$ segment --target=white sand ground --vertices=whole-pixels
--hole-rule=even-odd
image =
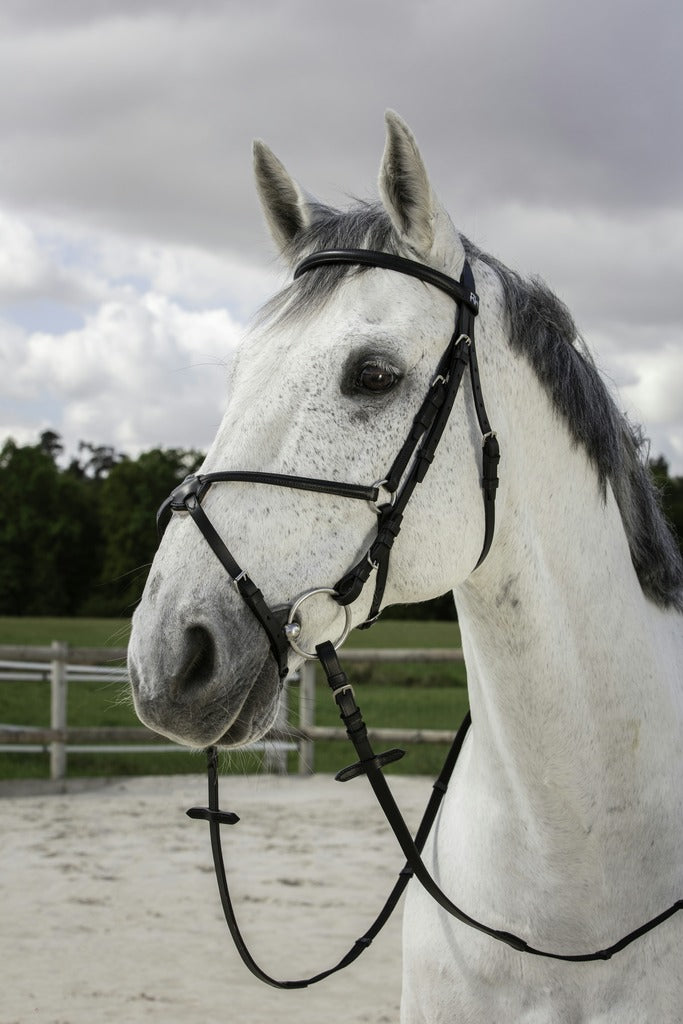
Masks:
[[[149,1024],[209,1024],[238,1021],[249,1024],[394,1024],[399,1019],[401,906],[374,944],[349,969],[310,989],[280,992],[257,981],[240,962],[224,923],[213,874],[207,824],[186,818],[187,807],[206,803],[206,785],[201,775],[111,781],[78,792],[2,796],[0,807],[0,1024]],[[375,917],[404,861],[364,779],[342,784],[326,777],[228,777],[222,780],[221,806],[241,814],[239,825],[223,829],[226,859],[242,928],[263,968],[278,978],[304,977],[336,962]],[[429,779],[394,777],[391,783],[413,829],[429,796]]]

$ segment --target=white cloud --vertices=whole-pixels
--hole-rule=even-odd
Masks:
[[[112,444],[132,453],[154,445],[207,446],[215,432],[226,396],[225,368],[241,328],[225,310],[186,311],[165,297],[151,292],[138,297],[131,289],[126,300],[104,302],[81,329],[58,335],[36,333],[22,336],[16,328],[2,333],[2,374],[9,399],[57,401],[61,407],[61,421],[49,424],[60,432],[72,452],[80,439]]]
[[[187,245],[165,245],[158,241],[93,230],[65,219],[0,210],[0,294],[5,306],[0,325],[0,437],[11,436],[23,443],[34,442],[41,429],[53,428],[62,434],[68,450],[74,454],[79,440],[111,444],[132,454],[152,445],[207,448],[217,427],[226,397],[226,367],[247,319],[275,286],[275,273],[226,252],[214,252]]]
[[[61,235],[50,222],[16,214],[0,206],[0,301],[16,315],[20,309],[32,303],[49,301],[60,303],[72,309],[88,309],[107,295],[107,283],[95,275],[87,261],[75,266],[69,252],[82,245],[82,233],[73,229]]]
[[[169,295],[191,306],[225,304],[243,320],[247,319],[276,288],[277,274],[224,251],[219,253],[188,245],[165,245],[142,239],[135,243],[127,238],[101,235],[98,239],[93,254],[101,273],[112,281],[140,278],[148,281],[151,289],[161,294]]]
[[[43,289],[52,275],[50,262],[40,248],[31,230],[25,222],[5,211],[0,210],[0,287],[2,297],[5,301],[24,296],[38,289]]]
[[[215,432],[226,397],[226,368],[242,329],[247,309],[272,289],[272,274],[234,259],[184,246],[168,247],[155,243],[71,228],[52,219],[23,218],[5,213],[0,219],[4,257],[0,269],[0,291],[6,302],[6,315],[0,322],[0,395],[4,396],[0,436],[13,436],[21,442],[34,441],[40,430],[49,426],[59,431],[72,454],[80,440],[111,444],[132,453],[154,445],[207,447]],[[80,327],[60,331],[32,329],[37,310],[42,313],[45,296],[51,296],[50,317],[61,303],[70,303],[80,314]]]

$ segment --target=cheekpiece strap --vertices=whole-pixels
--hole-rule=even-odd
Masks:
[[[476,413],[484,441],[482,476],[485,516],[484,542],[475,568],[479,566],[488,553],[493,537],[495,521],[495,497],[497,482],[498,445],[489,423],[483,399],[474,342],[474,326],[479,307],[473,272],[468,261],[464,261],[460,282],[424,264],[381,251],[354,249],[336,249],[315,252],[300,262],[294,273],[295,280],[309,270],[327,266],[345,264],[386,269],[416,278],[445,292],[457,303],[455,326],[451,341],[440,361],[431,386],[413,421],[411,429],[386,476],[385,486],[395,499],[380,514],[376,539],[361,560],[335,584],[339,603],[346,606],[358,598],[372,571],[376,570],[374,594],[367,620],[358,628],[368,628],[378,618],[386,584],[391,547],[400,529],[403,512],[417,484],[422,482],[432,462],[449,417],[465,371],[470,370]]]

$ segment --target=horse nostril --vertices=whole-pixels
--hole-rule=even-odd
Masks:
[[[184,635],[185,645],[182,666],[176,678],[180,688],[187,690],[201,688],[211,680],[214,672],[216,651],[214,641],[208,630],[198,625],[187,628]]]

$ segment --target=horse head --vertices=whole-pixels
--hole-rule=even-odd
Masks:
[[[373,602],[370,585],[345,610],[334,600],[336,583],[364,556],[376,528],[377,510],[392,497],[381,490],[388,469],[406,438],[452,335],[456,306],[452,296],[422,280],[382,268],[329,265],[301,274],[263,309],[241,343],[232,366],[229,406],[198,477],[226,471],[347,482],[358,492],[375,488],[375,500],[353,500],[343,494],[234,480],[207,489],[201,508],[280,624],[277,610],[290,608],[300,595],[320,590],[297,611],[298,645],[288,653],[288,669],[295,670],[305,652],[366,620]],[[187,513],[174,515],[160,543],[133,626],[128,664],[138,716],[155,730],[194,746],[243,744],[265,733],[276,715],[282,677],[268,635]],[[379,179],[381,203],[360,204],[342,213],[309,198],[264,143],[254,144],[256,185],[271,234],[289,267],[319,250],[364,249],[407,258],[457,281],[466,262],[465,245],[433,191],[413,135],[396,115],[390,113]],[[470,574],[478,559],[484,527],[480,475],[481,432],[467,378],[429,472],[406,508],[382,592],[382,606],[426,600],[444,593]],[[500,296],[484,297],[478,330],[486,337],[488,320],[500,316]]]

